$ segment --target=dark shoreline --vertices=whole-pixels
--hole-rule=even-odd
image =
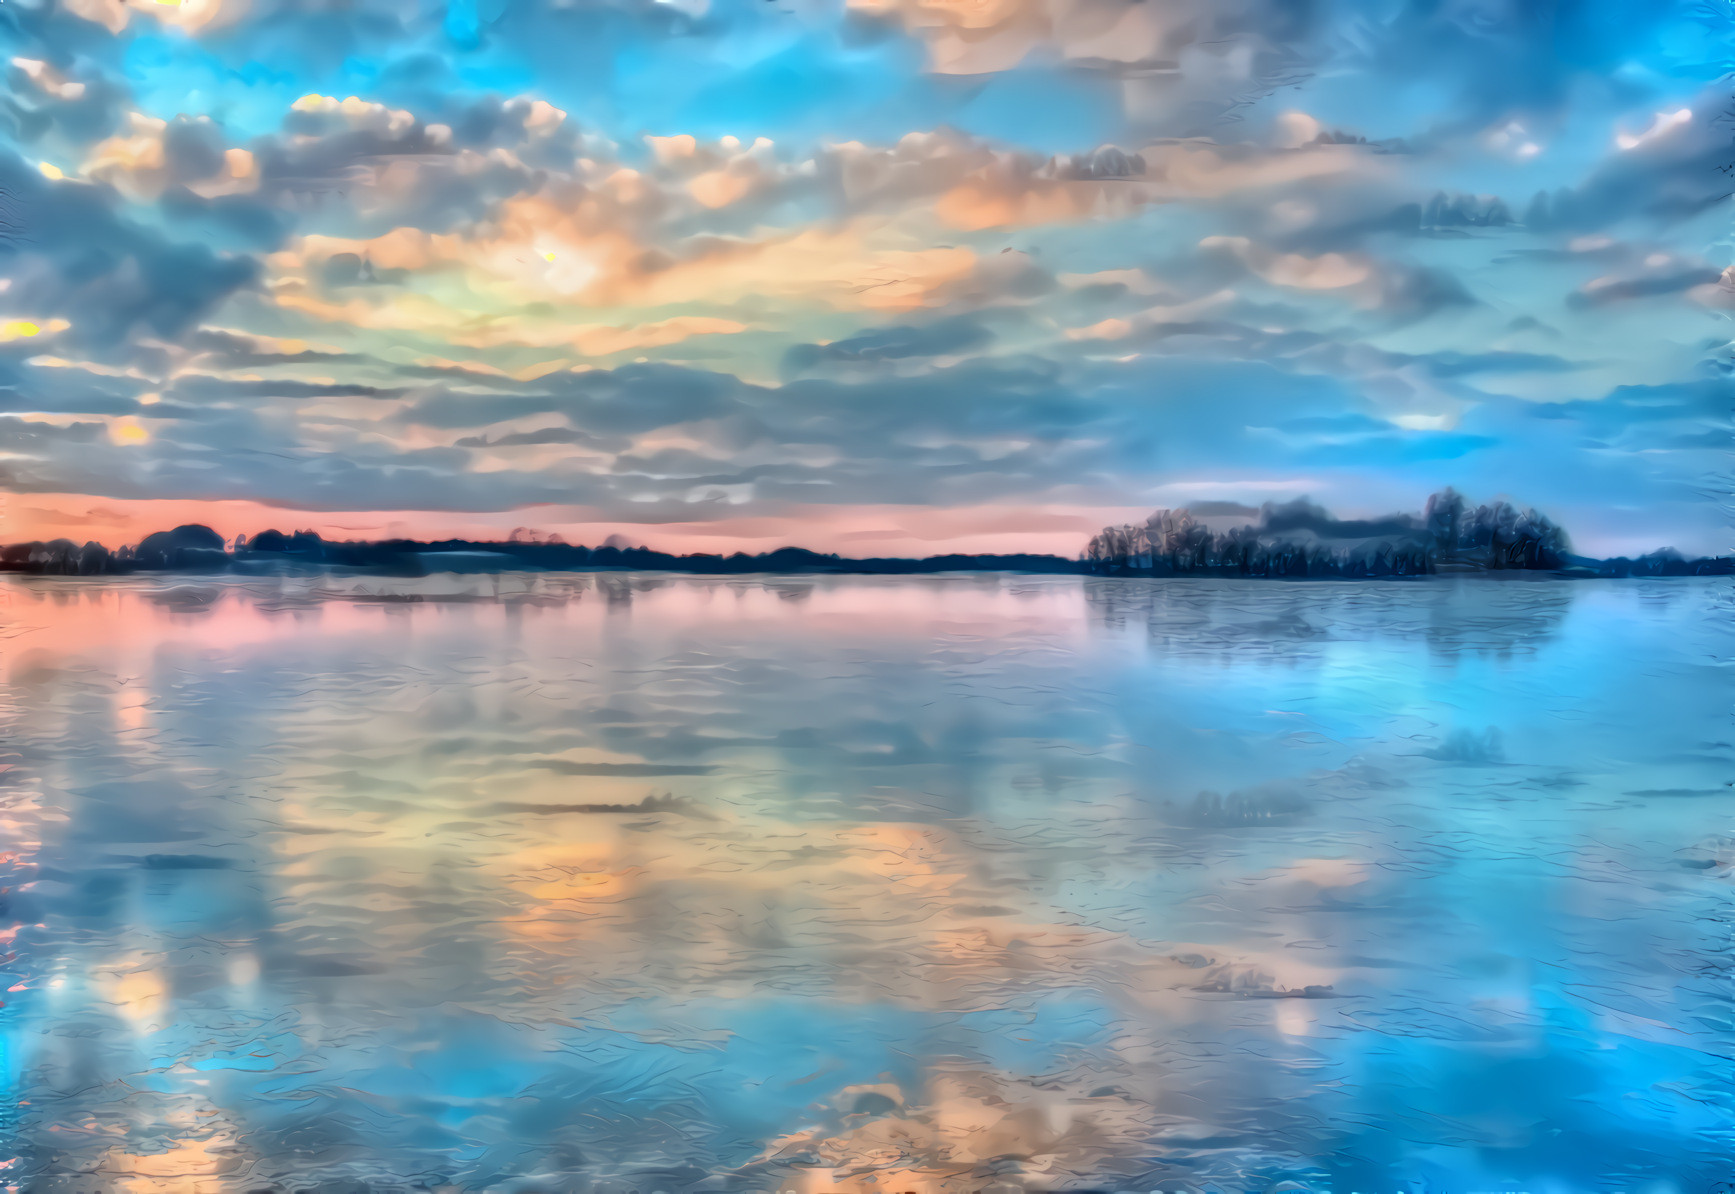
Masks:
[[[910,576],[981,573],[1138,578],[1281,580],[1413,580],[1431,576],[1543,576],[1567,579],[1606,579],[1735,575],[1735,557],[1688,559],[1664,552],[1638,558],[1597,559],[1570,555],[1555,568],[1501,568],[1427,559],[1417,568],[1400,571],[1364,570],[1329,556],[1284,560],[1284,566],[1260,571],[1210,564],[1184,568],[1133,568],[1049,555],[946,555],[921,558],[849,558],[790,547],[755,556],[675,555],[638,548],[584,548],[557,544],[391,541],[359,543],[320,542],[318,551],[221,551],[208,548],[176,548],[153,560],[111,555],[96,561],[40,550],[47,545],[16,545],[39,550],[23,557],[12,547],[0,559],[0,573],[77,578],[125,576],[256,577],[339,575],[410,578],[444,574],[481,575],[512,573],[656,573],[702,576]]]
[[[0,546],[0,572],[83,577],[154,573],[258,576],[326,573],[411,577],[440,573],[567,572],[658,572],[697,575],[923,575],[994,572],[1045,575],[1236,578],[1270,580],[1410,578],[1429,575],[1477,573],[1543,573],[1573,578],[1735,575],[1735,557],[1689,559],[1669,548],[1633,558],[1598,559],[1572,554],[1565,532],[1542,515],[1501,502],[1473,508],[1450,488],[1430,497],[1424,514],[1343,520],[1303,500],[1260,508],[1256,521],[1215,531],[1186,509],[1157,511],[1144,526],[1106,527],[1077,558],[1031,553],[852,558],[791,546],[760,554],[673,554],[611,541],[595,549],[516,531],[509,540],[327,540],[316,532],[268,530],[229,542],[210,527],[189,523],[114,550],[99,542],[37,541]]]

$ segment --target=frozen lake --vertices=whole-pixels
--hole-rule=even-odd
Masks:
[[[730,578],[516,574],[499,577],[0,581],[0,878],[5,894],[0,1179],[29,1191],[847,1191],[1176,1190],[1489,1191],[1702,1193],[1733,1179],[1730,582],[1462,578],[1363,584],[1029,578]]]

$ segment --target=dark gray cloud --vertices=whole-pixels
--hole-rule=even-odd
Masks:
[[[354,121],[340,114],[291,112],[283,133],[251,141],[260,179],[256,203],[293,204],[325,198],[334,199],[322,222],[341,235],[375,235],[401,224],[439,229],[482,216],[497,200],[538,188],[543,175],[518,159],[497,155],[459,161],[461,147],[451,133],[407,112],[378,106],[378,116]],[[386,172],[398,166],[414,172],[384,195],[374,194],[384,188]]]
[[[515,154],[478,152],[497,139],[567,170],[573,166],[579,134],[556,123],[549,135],[533,135],[524,125],[530,105],[485,97],[469,107],[491,114],[488,133],[468,143],[447,125],[377,103],[352,104],[336,111],[290,110],[281,131],[235,143],[212,120],[176,118],[164,131],[160,207],[171,217],[256,248],[276,248],[293,232],[315,226],[332,235],[370,237],[403,225],[441,230],[483,217],[499,200],[539,189],[548,172]],[[224,177],[226,149],[243,149],[252,156],[253,174],[239,192],[203,194]]]
[[[1695,380],[1655,385],[1623,385],[1599,399],[1533,405],[1526,413],[1531,419],[1549,422],[1569,422],[1579,426],[1602,442],[1617,436],[1631,436],[1633,445],[1642,448],[1659,436],[1692,427],[1728,427],[1731,415],[1728,387],[1722,378],[1707,377]]]
[[[8,196],[25,231],[16,241],[0,242],[0,267],[12,281],[3,298],[5,306],[31,318],[64,317],[73,325],[63,336],[65,342],[101,358],[137,335],[173,340],[191,329],[236,290],[253,283],[259,272],[258,262],[249,256],[220,254],[198,243],[174,241],[123,216],[116,195],[104,187],[48,180],[11,153],[0,151],[0,192]]]
[[[205,374],[185,374],[175,378],[164,393],[193,401],[331,398],[335,397],[396,398],[409,392],[402,388],[373,386],[353,383],[314,382],[291,379],[237,379]]]
[[[1732,182],[1726,169],[1734,158],[1726,116],[1729,100],[1726,90],[1720,86],[1706,89],[1681,108],[1658,114],[1652,128],[1627,134],[1638,142],[1607,157],[1578,185],[1538,194],[1530,200],[1525,222],[1538,229],[1582,233],[1610,228],[1621,221],[1637,217],[1665,225],[1689,219],[1729,200]],[[1676,121],[1682,111],[1691,115]]]
[[[1386,319],[1404,321],[1419,320],[1440,312],[1477,305],[1480,301],[1468,288],[1465,282],[1453,272],[1443,268],[1405,265],[1398,265],[1385,271],[1378,314]]]
[[[535,414],[561,413],[587,432],[623,435],[640,434],[661,427],[737,413],[743,395],[774,394],[741,382],[733,376],[661,365],[630,365],[617,369],[552,375],[541,382],[541,393],[500,395],[445,389],[414,402],[399,417],[403,422],[450,429],[482,427]]]
[[[996,338],[978,316],[957,316],[919,326],[901,325],[879,328],[825,344],[797,344],[786,350],[782,366],[785,377],[793,377],[830,366],[861,366],[908,359],[959,354],[985,347]]]
[[[314,364],[329,365],[360,360],[357,354],[310,349],[287,352],[261,347],[262,342],[254,337],[214,328],[201,328],[185,336],[181,342],[184,347],[198,354],[198,363],[205,369],[251,369],[268,366]]]
[[[64,47],[46,46],[47,59],[19,56],[7,67],[5,78],[7,93],[0,97],[0,131],[14,143],[65,151],[88,144],[114,132],[122,121],[130,95],[129,89],[110,74],[89,61],[67,52]]]

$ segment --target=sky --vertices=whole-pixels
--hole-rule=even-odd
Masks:
[[[327,0],[0,0],[0,540],[61,537],[119,545],[188,520],[230,535],[307,527],[335,537],[550,534],[593,544],[612,534],[668,551],[761,551],[792,543],[851,555],[1080,550],[1094,529],[1193,502],[1315,500],[1345,515],[1415,510],[1441,485],[1539,508],[1590,554],[1726,551],[1731,354],[1735,0]]]

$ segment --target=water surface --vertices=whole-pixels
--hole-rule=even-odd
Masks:
[[[686,578],[512,575],[414,580],[11,580],[0,586],[5,1008],[0,1008],[0,1175],[30,1191],[784,1191],[1241,1190],[1702,1192],[1735,1176],[1730,985],[1731,788],[1726,581],[1447,580],[1360,584],[1014,578]]]

